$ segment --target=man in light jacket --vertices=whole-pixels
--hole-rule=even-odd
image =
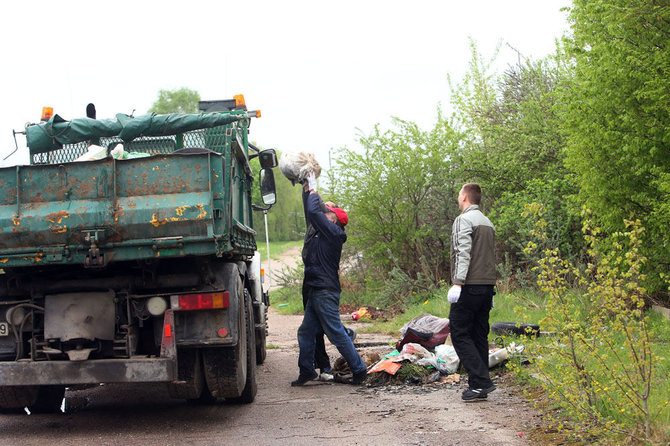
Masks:
[[[452,343],[459,358],[469,375],[469,388],[462,393],[463,401],[480,401],[486,399],[488,394],[497,388],[489,377],[488,360],[488,346],[489,318],[496,280],[495,229],[492,223],[479,209],[481,197],[481,187],[475,183],[467,183],[461,188],[458,199],[459,207],[462,212],[454,221],[452,232],[451,251],[451,264],[452,286],[448,293],[448,300],[451,305],[449,318]]]

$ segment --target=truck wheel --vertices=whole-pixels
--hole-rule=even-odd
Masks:
[[[255,339],[255,330],[252,304],[251,299],[249,294],[245,292],[245,314],[247,333],[247,340],[246,344],[247,356],[247,370],[244,390],[240,396],[227,399],[232,403],[247,404],[254,401],[257,391],[257,385],[256,376],[257,364],[256,351],[257,345]]]
[[[180,349],[177,351],[178,371],[178,380],[183,381],[177,384],[173,383],[168,383],[168,390],[170,397],[177,399],[198,400],[202,394],[205,382],[202,366],[201,355],[199,349]]]
[[[239,334],[238,346],[232,347],[202,348],[203,369],[207,385],[213,397],[218,398],[232,398],[239,397],[245,388],[247,371],[247,347],[248,329],[242,283],[236,266],[232,272],[233,277],[223,278],[232,300],[234,296],[239,304],[239,316],[238,320]]]
[[[37,399],[33,406],[28,406],[31,411],[35,413],[50,413],[59,412],[61,407],[65,391],[65,386],[53,385],[48,385],[44,386],[39,386],[38,395]]]
[[[33,406],[37,401],[39,388],[36,386],[0,386],[0,412],[5,413],[13,413],[22,412],[24,408]]]
[[[5,413],[15,413],[22,412],[26,406],[31,412],[38,413],[47,413],[59,411],[61,406],[65,390],[65,386],[52,385],[50,386],[4,386],[0,387],[0,412]]]

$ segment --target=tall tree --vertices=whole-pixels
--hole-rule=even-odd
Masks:
[[[497,228],[499,252],[509,271],[522,271],[515,276],[520,279],[531,272],[537,258],[537,253],[528,254],[524,249],[534,229],[532,221],[522,218],[525,206],[534,202],[542,206],[547,226],[549,248],[560,248],[564,256],[573,259],[579,254],[582,243],[574,202],[568,198],[578,192],[564,163],[565,138],[560,129],[561,116],[557,108],[562,92],[561,87],[568,78],[564,62],[558,57],[537,61],[527,60],[510,67],[500,75],[490,74],[491,61],[486,61],[473,45],[470,69],[461,84],[453,88],[453,102],[458,122],[466,136],[458,161],[466,181],[478,181],[485,191],[485,206],[490,212],[490,217]]]
[[[460,137],[447,121],[441,119],[432,131],[421,130],[415,123],[396,119],[394,129],[383,131],[377,125],[370,134],[359,139],[363,151],[342,148],[337,151],[336,163],[330,180],[336,200],[350,209],[349,246],[354,247],[372,265],[371,274],[377,274],[377,279],[385,280],[392,272],[405,279],[404,286],[429,287],[449,278],[448,256],[450,233],[449,226],[457,214],[456,197],[460,186],[458,178],[450,172],[450,155],[456,152]]]
[[[649,257],[649,273],[657,279],[650,284],[655,289],[661,289],[660,275],[670,271],[670,134],[670,9],[666,2],[591,0],[574,0],[569,16],[573,34],[565,46],[574,59],[574,77],[565,92],[565,109],[564,130],[568,136],[567,163],[578,174],[582,199],[600,219],[604,230],[611,233],[624,229],[624,220],[633,217],[641,219],[646,229],[644,254]]]
[[[182,88],[170,90],[165,90],[161,89],[158,94],[158,98],[148,111],[159,114],[178,113],[198,113],[199,111],[198,104],[200,100],[200,95],[197,91],[182,87]]]

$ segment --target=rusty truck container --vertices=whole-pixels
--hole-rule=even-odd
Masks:
[[[275,198],[272,167],[276,166],[276,155],[273,150],[260,151],[247,143],[251,113],[236,100],[206,103],[215,112],[196,115],[148,115],[137,118],[117,114],[117,119],[104,122],[87,119],[64,121],[60,117],[27,129],[32,165],[0,168],[0,410],[56,410],[67,385],[109,382],[165,382],[171,397],[210,402],[222,397],[249,404],[256,394],[256,365],[265,359],[267,293],[262,290],[260,264],[253,227],[252,188],[254,181],[249,159],[259,157],[261,194],[271,206]]]

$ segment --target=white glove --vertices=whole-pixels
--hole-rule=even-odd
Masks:
[[[447,299],[448,297],[448,302],[452,304],[457,303],[460,297],[461,293],[461,286],[458,286],[454,285],[449,289]]]
[[[308,189],[310,190],[317,191],[317,184],[315,175],[313,172],[308,174],[306,178],[308,183]]]

